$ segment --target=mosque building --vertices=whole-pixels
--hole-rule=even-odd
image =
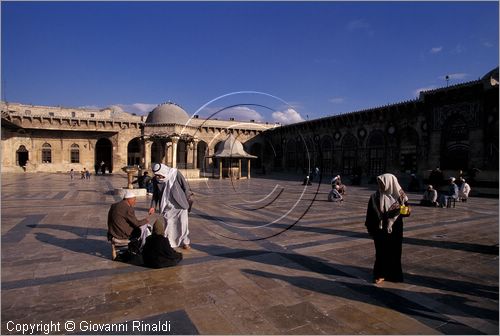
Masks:
[[[195,178],[221,168],[216,154],[221,152],[225,140],[241,142],[254,171],[300,174],[317,166],[325,176],[340,174],[370,182],[379,174],[386,172],[419,174],[424,177],[434,168],[439,167],[447,173],[455,175],[461,170],[465,172],[476,171],[478,179],[498,186],[499,105],[498,84],[498,67],[478,80],[421,92],[417,99],[283,126],[263,122],[205,119],[190,115],[177,104],[170,102],[160,104],[145,116],[138,116],[112,108],[92,109],[38,106],[0,101],[2,117],[1,131],[2,172],[68,172],[71,168],[78,172],[84,168],[91,170],[103,163],[110,174],[127,165],[139,165],[147,170],[153,162],[161,162],[185,170],[188,177]],[[239,165],[239,175],[246,176],[248,167]]]
[[[374,182],[377,175],[387,172],[398,174],[416,174],[426,179],[432,169],[439,167],[448,176],[458,176],[461,170],[464,175],[481,180],[498,190],[499,144],[499,96],[498,67],[477,80],[422,92],[417,99],[364,110],[287,125],[264,132],[250,142],[258,140],[263,146],[261,151],[251,153],[263,157],[267,171],[303,172],[318,167],[325,176],[341,174],[368,182]]]

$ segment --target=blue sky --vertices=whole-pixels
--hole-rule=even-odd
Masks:
[[[270,95],[241,94],[212,102],[204,112],[208,113],[233,103],[245,103],[270,106],[271,110],[249,105],[235,109],[220,117],[234,116],[238,119],[250,118],[259,120],[289,122],[360,110],[417,98],[418,90],[446,86],[445,76],[450,75],[450,85],[477,79],[499,64],[498,2],[153,2],[2,2],[2,50],[2,98],[8,101],[40,105],[85,106],[94,107],[119,106],[127,111],[142,114],[159,103],[170,100],[180,104],[189,114],[219,96],[238,91],[257,91]]]

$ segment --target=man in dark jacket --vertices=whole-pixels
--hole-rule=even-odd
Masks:
[[[148,217],[139,221],[135,215],[134,208],[136,202],[136,198],[133,192],[127,191],[122,201],[112,204],[108,213],[108,240],[111,240],[113,237],[119,239],[128,239],[141,236],[141,226],[146,225],[149,221]]]

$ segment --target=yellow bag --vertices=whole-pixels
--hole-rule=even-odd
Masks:
[[[400,215],[404,217],[409,217],[411,213],[411,209],[410,207],[405,205],[401,205],[400,208]]]

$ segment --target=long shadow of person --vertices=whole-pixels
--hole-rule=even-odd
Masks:
[[[236,259],[243,259],[270,265],[280,266],[300,270],[306,269],[312,272],[334,277],[354,278],[363,280],[370,284],[369,287],[374,287],[371,283],[373,269],[359,266],[337,264],[321,258],[286,252],[276,252],[263,250],[233,249],[227,247],[215,245],[203,245],[195,244],[196,249],[218,257]],[[498,300],[498,287],[456,279],[434,277],[416,274],[405,274],[405,283],[408,284],[448,291],[479,297],[487,299]]]
[[[26,226],[31,228],[44,229],[50,229],[63,231],[72,233],[80,237],[85,238],[88,236],[107,236],[107,230],[102,228],[93,228],[73,226],[69,225],[53,224],[30,224]]]
[[[250,269],[243,269],[242,272],[249,275],[280,280],[300,288],[325,294],[386,307],[412,317],[427,325],[444,333],[477,334],[482,332],[449,317],[449,315],[471,317],[486,319],[493,325],[498,323],[498,311],[475,306],[473,302],[469,303],[466,298],[448,294],[418,292],[400,289],[386,289],[371,285],[336,280],[332,280],[301,276],[290,276]],[[417,296],[423,297],[425,302],[431,300],[450,303],[443,308],[450,311],[444,311],[438,308],[425,306],[418,301],[409,299]]]
[[[35,233],[35,237],[38,241],[60,247],[77,253],[81,253],[90,255],[106,259],[110,259],[110,244],[106,241],[94,239],[84,238],[66,239],[62,239],[49,234],[41,233]]]

